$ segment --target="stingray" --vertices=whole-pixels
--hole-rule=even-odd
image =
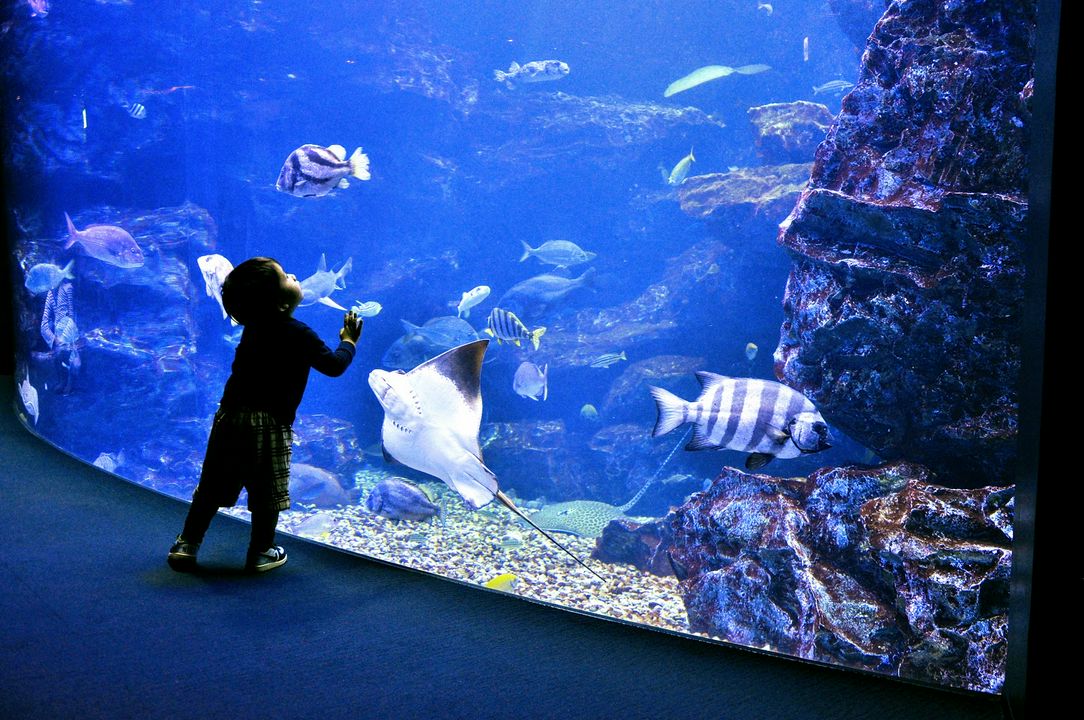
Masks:
[[[582,537],[596,538],[602,535],[603,529],[612,520],[625,517],[625,512],[635,505],[654,481],[654,476],[627,502],[620,507],[597,501],[582,500],[563,502],[547,505],[531,515],[531,520],[538,526],[546,530],[566,533]]]
[[[385,459],[398,462],[440,479],[460,495],[471,510],[476,510],[496,499],[598,578],[603,579],[568,549],[530,519],[499,489],[496,476],[484,464],[478,439],[482,413],[481,382],[482,362],[489,340],[479,340],[458,346],[422,363],[408,372],[372,370],[367,381],[385,411],[382,429],[382,446]]]

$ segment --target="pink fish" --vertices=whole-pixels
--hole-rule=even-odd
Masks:
[[[31,9],[31,17],[43,17],[47,16],[50,10],[50,4],[49,0],[27,0],[27,4]]]
[[[111,225],[88,225],[82,230],[77,230],[66,212],[65,216],[69,237],[64,249],[70,248],[78,242],[88,256],[121,268],[135,268],[142,267],[144,263],[144,255],[133,237],[125,229]]]

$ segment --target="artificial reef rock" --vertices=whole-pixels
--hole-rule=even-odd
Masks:
[[[709,488],[656,522],[641,524],[625,519],[610,522],[597,542],[593,557],[610,562],[627,562],[655,574],[677,574],[692,630],[748,646],[773,649],[802,657],[984,692],[998,691],[1005,671],[1009,576],[1012,553],[1013,488],[949,489],[930,482],[930,473],[918,465],[898,463],[874,468],[825,468],[805,478],[778,478],[726,468]]]
[[[682,210],[688,215],[701,219],[717,219],[718,210],[741,206],[752,207],[772,215],[805,189],[811,165],[807,163],[794,163],[778,166],[762,166],[736,169],[727,172],[693,176],[686,179],[677,193]]]
[[[805,163],[814,157],[815,152],[835,118],[825,105],[806,101],[796,101],[787,103],[775,103],[749,108],[748,115],[757,132],[756,145],[758,155],[766,162],[776,164]]]
[[[775,357],[777,376],[813,400],[830,422],[886,459],[908,458],[930,467],[941,484],[964,487],[1011,482],[1015,454],[1020,317],[1025,269],[1022,252],[1027,215],[1029,106],[1036,6],[1034,2],[928,2],[893,3],[869,38],[859,80],[817,153],[809,187],[780,229],[779,241],[795,259],[784,299],[785,316]]]

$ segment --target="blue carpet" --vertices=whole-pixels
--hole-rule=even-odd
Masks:
[[[308,718],[555,718],[639,718],[874,719],[1000,719],[1003,711],[997,699],[962,695],[788,661],[571,614],[373,562],[297,540],[279,538],[291,557],[283,568],[259,577],[240,574],[249,526],[219,515],[201,551],[202,573],[189,575],[172,572],[164,558],[188,505],[128,483],[68,457],[26,432],[12,415],[13,379],[0,375],[0,614],[0,718]]]

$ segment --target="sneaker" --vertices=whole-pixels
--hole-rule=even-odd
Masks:
[[[168,564],[175,570],[182,571],[188,570],[194,567],[196,563],[197,554],[200,544],[185,541],[181,535],[178,535],[168,554],[167,559]]]
[[[250,571],[262,572],[274,569],[286,563],[287,559],[287,552],[280,546],[273,546],[259,554],[250,554],[246,563],[246,569]]]

